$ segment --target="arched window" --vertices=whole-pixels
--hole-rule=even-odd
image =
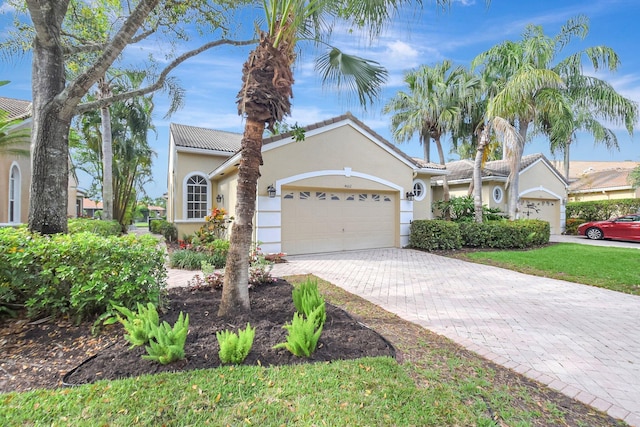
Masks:
[[[206,178],[200,175],[193,175],[187,179],[186,186],[186,201],[187,199],[186,209],[187,219],[195,219],[204,218],[208,213],[208,184]]]
[[[20,171],[17,165],[13,164],[10,170],[9,183],[9,198],[8,223],[19,223],[20,221],[21,180]]]

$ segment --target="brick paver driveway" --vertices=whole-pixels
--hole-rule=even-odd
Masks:
[[[498,268],[470,263],[409,249],[378,249],[373,250],[287,257],[288,263],[275,265],[274,274],[280,276],[311,273],[362,297],[404,318],[450,338],[468,348],[500,364],[513,369],[636,426],[640,426],[640,297],[557,280],[530,276]]]

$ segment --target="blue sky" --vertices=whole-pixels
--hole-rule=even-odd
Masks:
[[[598,77],[608,81],[623,95],[640,103],[640,57],[637,45],[640,41],[640,27],[636,24],[640,14],[640,0],[492,0],[488,8],[483,0],[456,0],[448,11],[436,12],[433,4],[427,4],[419,15],[401,16],[373,43],[337,28],[332,43],[346,51],[377,61],[387,68],[390,74],[380,100],[365,111],[344,96],[323,88],[313,69],[313,53],[308,46],[301,51],[294,72],[295,81],[292,115],[286,121],[291,124],[296,123],[302,126],[337,116],[350,111],[382,136],[393,142],[389,126],[389,117],[381,114],[382,106],[399,90],[404,90],[402,78],[405,71],[423,64],[431,65],[444,59],[451,59],[455,64],[468,65],[477,54],[507,39],[518,40],[528,23],[542,25],[547,34],[554,35],[567,19],[582,13],[590,18],[590,33],[584,41],[577,40],[566,48],[566,54],[594,45],[606,45],[613,48],[621,59],[621,66],[615,74],[597,73]],[[223,47],[206,52],[182,64],[174,73],[186,91],[185,106],[168,120],[163,119],[168,104],[165,96],[157,95],[154,123],[158,134],[150,134],[150,144],[157,153],[154,163],[153,182],[145,187],[151,197],[161,196],[166,190],[168,155],[168,127],[170,122],[238,132],[243,130],[243,122],[236,112],[235,97],[240,87],[242,66],[250,49]],[[591,136],[579,134],[577,143],[572,146],[572,160],[618,161],[625,160],[640,161],[640,129],[638,125],[632,139],[622,128],[617,132],[620,151],[610,151],[602,146],[594,146]],[[0,80],[11,80],[12,84],[0,88],[0,95],[22,99],[31,99],[30,79],[31,69],[29,58],[0,64]],[[551,159],[562,159],[562,153],[550,153],[546,140],[536,139],[526,145],[525,154],[541,152]],[[155,43],[147,43],[141,47],[127,51],[130,58],[161,52],[168,47]],[[422,149],[416,140],[398,146],[410,156],[422,157]],[[0,15],[0,38],[10,21],[8,14]],[[196,40],[184,47],[185,51],[198,45],[200,41]],[[259,17],[261,11],[248,11],[245,15]],[[87,187],[89,183],[86,177],[81,177],[81,186]],[[432,146],[432,160],[437,160],[437,153]],[[458,159],[454,154],[448,154],[447,160]],[[448,140],[445,144],[445,153],[449,149]]]

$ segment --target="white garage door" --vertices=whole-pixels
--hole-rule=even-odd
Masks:
[[[538,219],[546,221],[550,223],[550,234],[560,234],[559,228],[560,212],[560,203],[558,200],[536,199],[528,199],[520,199],[519,210],[520,218],[527,219]]]
[[[393,247],[395,243],[396,207],[395,194],[376,192],[354,192],[303,190],[282,190],[282,247],[284,252],[290,254],[300,254],[387,247]]]

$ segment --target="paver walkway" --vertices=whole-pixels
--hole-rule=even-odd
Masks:
[[[475,352],[601,410],[634,426],[640,427],[640,297],[562,281],[531,276],[503,269],[471,263],[408,249],[378,249],[372,250],[287,257],[288,263],[275,265],[273,273],[277,276],[310,273],[341,287],[432,331],[444,335]]]

